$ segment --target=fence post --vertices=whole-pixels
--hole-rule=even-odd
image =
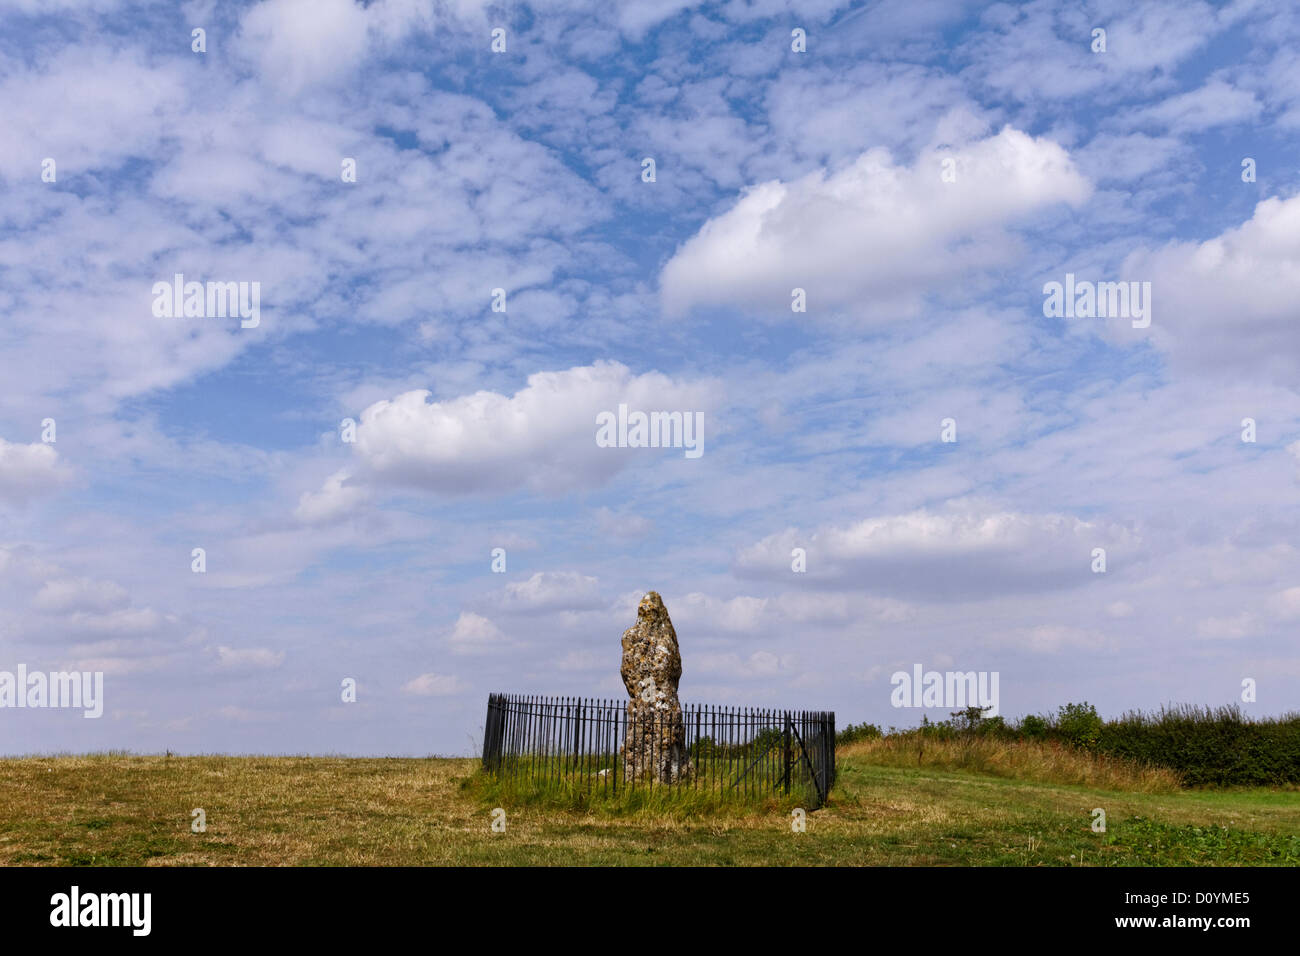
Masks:
[[[836,737],[834,717],[834,713],[827,713],[823,715],[826,728],[828,776],[827,791],[834,785],[836,777]]]
[[[487,770],[498,770],[502,764],[503,758],[505,723],[505,706],[504,695],[494,693],[490,696],[485,725],[482,763]]]

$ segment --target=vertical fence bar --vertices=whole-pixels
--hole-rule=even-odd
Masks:
[[[535,695],[530,695],[527,699],[527,707],[529,714],[529,727],[527,737],[528,754],[537,754],[542,751],[540,740],[541,727],[543,718],[538,699]],[[532,781],[537,781],[538,761],[535,757],[528,763],[528,776]]]
[[[711,790],[720,789],[719,778],[719,747],[721,742],[719,736],[718,711],[717,705],[710,706],[711,724],[710,764],[711,776]]]
[[[792,735],[792,717],[789,711],[784,711],[783,716],[783,789],[786,794],[790,794],[791,784]]]
[[[518,776],[522,779],[528,779],[532,776],[531,761],[525,762],[525,756],[533,753],[536,749],[532,736],[532,728],[534,709],[531,696],[523,696],[519,700],[520,713],[524,721],[521,730],[520,746],[518,764],[519,771]]]
[[[735,751],[738,744],[738,728],[739,710],[735,707],[731,707],[727,709],[728,718],[725,722],[728,733],[727,768],[727,778],[732,779],[734,772]],[[733,790],[735,785],[731,785],[728,790]]]
[[[512,753],[512,779],[517,779],[522,769],[520,757],[526,751],[527,743],[524,737],[526,733],[526,710],[522,705],[522,698],[511,696],[515,698],[511,702],[513,728],[511,749]]]
[[[547,777],[549,782],[553,769],[557,783],[560,779],[560,751],[562,744],[562,723],[561,714],[564,703],[564,698],[557,698],[547,703],[546,707],[548,716],[548,746],[551,752],[547,764]]]
[[[563,769],[562,765],[564,742],[564,715],[567,708],[567,698],[555,698],[550,706],[551,714],[551,730],[553,742],[554,755],[553,759],[555,780],[561,782]]]
[[[688,752],[694,751],[695,756],[692,759],[692,768],[691,781],[693,789],[698,788],[698,760],[700,729],[700,708],[696,705],[691,705],[691,709],[693,717],[694,729],[693,739]]]
[[[513,779],[514,765],[514,755],[516,746],[515,735],[517,731],[518,720],[514,712],[513,701],[513,695],[508,695],[504,702],[508,736],[506,746],[508,758],[507,772]]]
[[[742,708],[741,732],[742,738],[740,752],[739,770],[743,775],[744,795],[746,799],[750,794],[750,774],[745,772],[751,759],[751,747],[753,714],[751,708]]]
[[[584,784],[584,790],[590,791],[590,764],[587,749],[589,738],[589,725],[587,721],[586,702],[579,696],[576,716],[577,746],[577,756],[575,761],[577,765]]]

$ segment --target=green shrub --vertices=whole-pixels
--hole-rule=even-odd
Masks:
[[[1105,752],[1168,766],[1179,771],[1190,785],[1272,785],[1300,783],[1300,713],[1258,720],[1248,719],[1237,705],[1215,708],[1187,705],[1165,707],[1155,713],[1130,712],[1104,726],[1098,748]]]
[[[1103,723],[1094,706],[1085,702],[1080,704],[1068,703],[1060,708],[1054,726],[1054,735],[1069,745],[1089,750],[1095,749],[1101,739]]]
[[[1047,738],[1049,731],[1048,721],[1043,717],[1035,715],[1027,715],[1014,727],[1019,736],[1033,740],[1041,740]]]
[[[883,736],[881,729],[876,725],[865,722],[857,725],[851,724],[847,725],[836,733],[836,745],[844,745],[861,740],[878,738]]]
[[[991,717],[984,717],[978,726],[978,731],[981,735],[1000,738],[1009,738],[1015,736],[1002,715]]]

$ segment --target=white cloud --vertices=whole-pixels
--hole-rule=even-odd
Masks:
[[[167,130],[167,117],[186,99],[185,74],[175,62],[149,62],[139,50],[93,46],[64,49],[35,68],[9,70],[0,86],[0,102],[4,102],[7,134],[0,139],[0,176],[13,179],[29,178],[46,157],[55,159],[59,181],[85,172],[88,167],[114,164],[126,156],[153,150]]]
[[[718,599],[700,592],[690,592],[680,602],[682,621],[698,626],[711,626],[726,631],[746,633],[756,631],[762,622],[769,603],[768,599],[741,595],[727,600]]]
[[[789,672],[796,666],[797,662],[793,655],[778,655],[768,651],[755,651],[746,658],[736,654],[699,654],[692,662],[692,669],[706,675],[723,676],[740,679],[747,679],[777,676]]]
[[[983,18],[986,29],[964,42],[963,54],[974,62],[967,72],[1001,93],[1022,100],[1065,98],[1115,88],[1127,95],[1144,75],[1152,82],[1162,78],[1249,8],[1249,4],[1231,4],[1218,10],[1203,2],[1157,0],[1101,14],[1104,24],[1079,5],[1039,0],[1024,5],[991,7]],[[1104,53],[1092,53],[1092,29],[1105,25],[1108,46]]]
[[[575,610],[592,609],[604,606],[609,602],[602,599],[597,578],[570,571],[538,572],[526,580],[507,583],[505,589],[505,603],[510,609],[547,610]]]
[[[59,457],[52,445],[39,442],[31,444],[20,444],[8,442],[0,437],[0,501],[7,500],[21,503],[36,495],[46,492],[66,480],[68,470],[59,462]]]
[[[995,637],[992,643],[1012,646],[1039,653],[1053,654],[1071,651],[1093,652],[1112,649],[1115,642],[1103,632],[1071,625],[1043,624],[1030,627],[1014,629],[1009,633]]]
[[[1271,198],[1258,203],[1251,219],[1205,242],[1174,242],[1154,250],[1142,249],[1127,257],[1123,267],[1124,279],[1152,282],[1151,327],[1135,331],[1127,320],[1109,322],[1110,333],[1128,342],[1148,334],[1157,345],[1169,351],[1174,362],[1199,372],[1294,382],[1300,377],[1300,337],[1297,333],[1296,301],[1300,301],[1300,195],[1287,199]]]
[[[954,503],[946,513],[924,510],[863,520],[847,526],[829,526],[808,534],[792,529],[770,536],[738,553],[737,571],[743,575],[773,579],[791,576],[791,551],[798,546],[807,550],[807,571],[800,575],[812,587],[851,588],[879,594],[903,595],[913,600],[977,599],[984,596],[1082,585],[1100,576],[1091,571],[1093,548],[1108,549],[1108,570],[1140,553],[1140,540],[1121,526],[1055,514],[1025,514],[1007,511],[988,511]]]
[[[64,612],[68,611],[107,612],[130,605],[129,593],[115,582],[95,580],[84,578],[66,578],[46,582],[33,599],[33,606],[44,611]]]
[[[453,696],[464,692],[468,687],[455,676],[437,674],[432,672],[420,675],[402,686],[402,692],[410,695],[421,696]]]
[[[1256,629],[1256,617],[1249,612],[1242,612],[1232,617],[1213,617],[1204,619],[1197,624],[1197,635],[1202,638],[1214,640],[1240,640],[1253,634]]]
[[[707,222],[668,262],[661,275],[662,302],[668,314],[680,314],[698,305],[741,305],[772,313],[790,314],[791,288],[806,289],[809,312],[856,305],[877,322],[891,317],[876,307],[915,308],[920,286],[952,279],[964,270],[1002,262],[1016,247],[1001,227],[1056,203],[1080,204],[1092,189],[1060,145],[1007,127],[996,135],[952,150],[928,149],[911,167],[896,165],[886,149],[872,149],[839,173],[816,172],[790,183],[771,181],[749,188],[731,209]],[[947,157],[955,160],[956,182],[943,182],[941,161]]]
[[[149,607],[137,608],[120,608],[104,613],[75,612],[69,619],[69,626],[89,635],[100,636],[141,636],[155,633],[166,624],[175,624],[175,617],[164,615]]]
[[[1074,155],[1081,171],[1093,181],[1099,183],[1132,182],[1146,177],[1178,160],[1189,165],[1194,161],[1194,152],[1178,139],[1171,136],[1154,136],[1137,132],[1127,133],[1103,133],[1096,136]]]
[[[618,5],[617,20],[622,31],[634,38],[638,38],[660,23],[673,17],[683,10],[696,5],[699,0],[626,0]]]
[[[1262,105],[1252,92],[1235,87],[1222,79],[1215,78],[1196,90],[1174,95],[1154,105],[1138,111],[1131,119],[1139,125],[1150,125],[1182,133],[1197,132],[1217,126],[1256,120],[1262,111]]]
[[[346,484],[350,477],[348,471],[342,470],[329,477],[319,492],[303,492],[294,513],[297,519],[307,524],[315,525],[328,523],[351,514],[369,496],[365,488]]]
[[[1300,586],[1285,589],[1278,592],[1271,598],[1270,604],[1275,615],[1284,620],[1292,620],[1300,618]]]
[[[454,653],[470,654],[488,652],[502,647],[506,642],[505,634],[489,619],[476,613],[467,611],[460,614],[447,640]]]
[[[709,385],[681,383],[656,372],[633,375],[626,366],[611,362],[598,362],[594,365],[530,375],[527,386],[510,397],[485,390],[447,401],[430,402],[428,390],[411,391],[370,406],[362,412],[354,448],[363,470],[358,477],[422,488],[439,493],[460,494],[481,491],[506,491],[521,487],[554,494],[601,484],[638,458],[665,454],[660,450],[635,448],[603,448],[596,446],[596,415],[626,402],[630,410],[704,411],[706,441],[713,390]]]
[[[347,79],[367,56],[376,40],[400,38],[411,26],[433,27],[433,2],[379,0],[365,7],[350,0],[266,0],[250,8],[242,18],[239,42],[256,60],[262,80],[292,95],[309,88]]]
[[[219,666],[226,668],[241,668],[270,669],[280,666],[286,657],[285,652],[261,648],[233,648],[223,645],[216,648]]]
[[[729,0],[722,7],[723,15],[729,20],[743,22],[776,17],[785,17],[791,14],[797,14],[801,19],[814,23],[821,23],[837,11],[850,5],[850,0]]]

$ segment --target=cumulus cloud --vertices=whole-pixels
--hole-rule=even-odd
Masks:
[[[946,512],[924,510],[867,519],[845,526],[829,526],[808,534],[792,529],[769,537],[740,552],[735,563],[739,574],[770,579],[791,575],[791,550],[800,546],[807,552],[807,582],[816,587],[859,589],[876,594],[901,595],[916,601],[962,599],[1082,585],[1093,579],[1092,550],[1100,546],[1108,550],[1108,572],[1119,561],[1131,560],[1140,550],[1140,539],[1121,526],[1056,514],[1034,514],[954,508]]]
[[[264,0],[248,9],[241,20],[240,45],[252,58],[263,81],[290,95],[313,87],[326,86],[348,79],[365,59],[414,30],[431,30],[435,24],[434,0],[375,0],[366,4],[349,0]],[[449,21],[471,21],[487,5],[479,0],[453,0],[440,4],[440,13]]]
[[[39,442],[31,444],[12,443],[0,438],[0,500],[21,503],[58,485],[67,478],[67,469],[61,463],[58,455],[52,445]]]
[[[874,307],[863,310],[880,321],[875,305],[914,308],[920,290],[930,283],[949,281],[966,269],[1002,262],[1016,246],[1002,227],[1056,203],[1080,204],[1092,189],[1061,145],[1007,127],[998,134],[955,149],[928,149],[910,166],[896,164],[887,149],[871,149],[839,172],[818,171],[789,183],[770,181],[748,189],[732,208],[712,219],[679,249],[660,274],[663,305],[668,314],[680,314],[700,305],[742,305],[773,313],[789,314],[792,288],[804,288],[811,312],[869,302]],[[944,159],[954,160],[955,183],[941,179]]]
[[[1152,282],[1151,340],[1168,352],[1175,364],[1199,372],[1294,382],[1300,378],[1300,336],[1295,302],[1300,301],[1300,195],[1286,199],[1272,198],[1259,202],[1250,220],[1205,242],[1173,242],[1157,249],[1140,249],[1126,258],[1122,275],[1131,281]],[[1143,334],[1123,320],[1108,323],[1110,333],[1131,342]]]
[[[54,652],[61,656],[53,663],[66,664],[94,661],[96,670],[118,673],[148,670],[175,663],[178,650],[187,640],[181,617],[146,606],[133,606],[130,591],[115,581],[73,574],[61,567],[38,557],[31,548],[0,547],[0,628],[11,648],[26,646],[32,658]]]
[[[597,578],[570,571],[538,572],[525,580],[507,583],[505,589],[505,604],[507,608],[519,610],[581,610],[594,609],[609,604],[607,600],[602,599]]]
[[[346,75],[361,61],[367,50],[367,18],[364,8],[348,0],[267,0],[250,8],[243,18],[241,33],[243,44],[255,52],[262,76],[281,85],[287,92],[296,92],[306,86]]]
[[[500,649],[507,643],[504,633],[489,618],[467,611],[460,614],[447,639],[449,645],[454,653],[461,654],[485,653]]]
[[[341,519],[352,513],[369,496],[365,488],[347,483],[351,475],[345,470],[336,473],[328,478],[324,486],[317,492],[303,492],[294,513],[296,518],[306,524],[324,524]]]
[[[601,361],[593,365],[530,375],[526,386],[511,397],[486,390],[446,401],[430,401],[428,390],[411,391],[371,405],[362,412],[354,448],[361,468],[358,477],[446,494],[462,494],[480,491],[502,492],[524,487],[551,494],[600,485],[639,457],[665,454],[660,450],[641,448],[604,448],[596,446],[596,415],[602,411],[615,412],[621,402],[631,410],[705,412],[705,441],[715,389],[710,384],[681,382],[656,372],[635,375],[623,364]]]

